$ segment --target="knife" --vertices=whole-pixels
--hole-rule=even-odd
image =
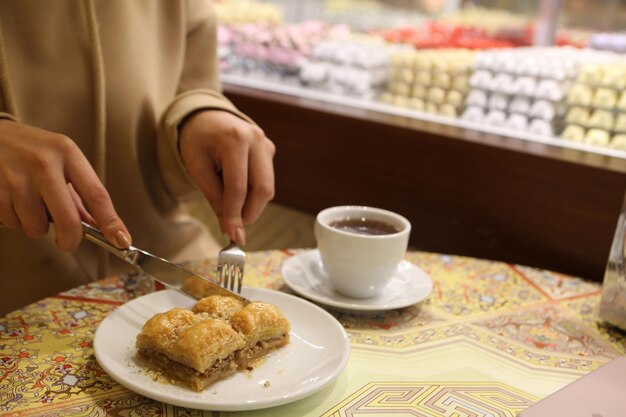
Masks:
[[[208,279],[197,275],[169,261],[153,255],[132,245],[125,249],[120,249],[111,244],[98,229],[82,221],[85,239],[105,249],[109,252],[132,265],[139,270],[149,275],[167,287],[178,291],[188,296],[198,299],[211,295],[223,295],[237,298],[246,304],[250,301],[236,293],[229,290]]]

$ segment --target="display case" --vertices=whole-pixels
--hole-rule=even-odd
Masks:
[[[597,37],[619,23],[622,3],[612,2],[615,14],[600,27],[583,12],[585,2],[561,1],[528,2],[364,1],[265,2],[265,12],[250,13],[256,22],[233,22],[243,14],[220,11],[223,23],[221,38],[224,92],[262,127],[276,144],[277,201],[311,213],[329,205],[351,203],[381,206],[403,213],[414,225],[410,244],[419,249],[517,262],[570,273],[597,280],[602,278],[626,182],[626,117],[621,117],[626,66],[617,40],[599,42]],[[561,47],[544,46],[551,42]]]

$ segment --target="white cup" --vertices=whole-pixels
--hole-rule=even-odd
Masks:
[[[406,253],[411,227],[410,222],[402,216],[387,210],[364,206],[338,206],[325,209],[318,213],[315,224],[315,235],[323,266],[335,290],[343,295],[354,298],[369,298],[379,295],[397,271],[399,264]],[[334,227],[332,223],[348,219],[362,227],[368,222],[380,222],[394,228],[394,232],[385,234],[366,234]]]

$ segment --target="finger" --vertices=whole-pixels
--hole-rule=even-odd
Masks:
[[[92,216],[86,208],[82,200],[71,183],[67,183],[67,187],[71,197],[72,198],[82,220],[95,227],[97,226],[95,219],[94,220]]]
[[[9,229],[16,229],[21,227],[21,224],[13,206],[13,204],[10,198],[6,196],[0,198],[0,225],[1,225]]]
[[[230,238],[240,245],[245,245],[245,234],[242,219],[242,211],[247,193],[248,183],[248,149],[242,150],[240,149],[236,152],[230,152],[222,159],[223,201],[222,205],[223,211],[220,220],[220,225],[223,231],[230,236]]]
[[[49,178],[47,182],[41,191],[41,195],[55,227],[57,247],[64,251],[72,251],[76,249],[81,241],[83,236],[82,227],[80,223],[80,215],[66,184],[65,178],[61,177]]]
[[[197,155],[192,158],[188,158],[187,169],[192,178],[209,203],[217,217],[220,218],[223,212],[222,207],[223,190],[222,179],[218,168],[215,163],[211,163],[204,155]]]
[[[48,218],[43,201],[31,186],[23,189],[13,195],[13,206],[18,217],[19,221],[27,235],[32,238],[41,238],[47,234],[49,227],[49,223]]]
[[[68,161],[66,168],[66,175],[83,202],[87,210],[93,217],[97,226],[108,240],[113,244],[119,248],[126,248],[130,246],[132,241],[130,233],[116,212],[110,197],[106,190],[82,153],[76,152]]]
[[[259,217],[269,201],[273,199],[275,191],[275,182],[273,164],[274,146],[266,139],[262,142],[258,142],[251,150],[249,160],[249,169],[250,187],[243,210],[243,220],[244,224],[254,223]]]

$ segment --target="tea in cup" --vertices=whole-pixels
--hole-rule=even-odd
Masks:
[[[399,214],[383,209],[365,206],[339,206],[324,209],[317,215],[315,225],[315,235],[323,267],[336,291],[343,295],[354,298],[370,298],[380,294],[396,273],[399,265],[406,253],[411,227],[410,222]]]

